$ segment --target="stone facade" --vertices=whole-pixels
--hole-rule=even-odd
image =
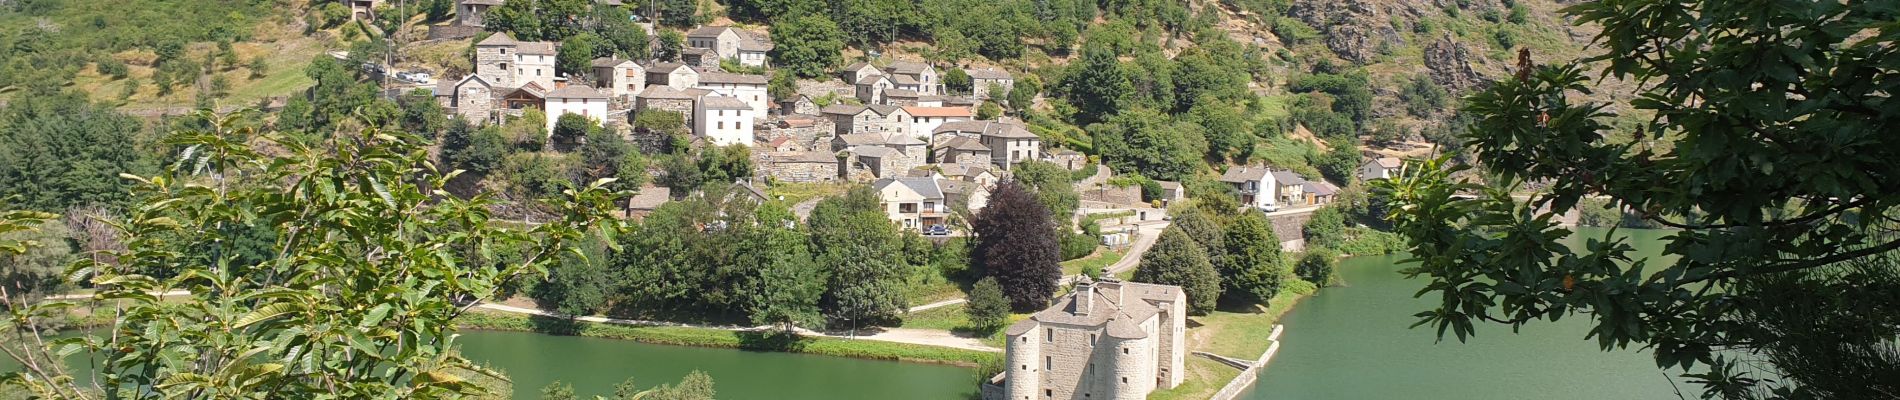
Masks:
[[[1074,291],[1053,306],[1007,328],[1006,369],[1000,382],[993,380],[1002,390],[983,390],[986,400],[1030,400],[1053,399],[1078,400],[1142,400],[1155,389],[1173,388],[1182,382],[1185,363],[1185,296],[1180,287],[1109,280],[1094,282],[1084,278],[1076,283]]]
[[[781,182],[811,182],[834,181],[839,179],[839,161],[834,153],[828,152],[772,152],[766,154],[760,166],[761,174]]]
[[[1080,199],[1084,201],[1099,201],[1113,204],[1128,205],[1140,204],[1142,199],[1140,187],[1136,185],[1125,187],[1118,187],[1105,183],[1086,188],[1076,188]]]

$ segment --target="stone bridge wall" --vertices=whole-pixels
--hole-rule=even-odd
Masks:
[[[1277,215],[1268,217],[1276,237],[1281,240],[1283,251],[1303,252],[1304,244],[1304,225],[1311,217],[1311,212]]]

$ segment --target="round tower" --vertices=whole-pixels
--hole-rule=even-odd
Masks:
[[[1007,343],[1005,390],[1006,398],[1010,400],[1031,400],[1040,398],[1040,384],[1042,377],[1040,360],[1042,339],[1035,320],[1024,320],[1010,326],[1006,331]]]

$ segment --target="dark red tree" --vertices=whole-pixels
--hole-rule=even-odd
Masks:
[[[973,260],[986,276],[994,277],[1001,286],[1013,309],[1020,312],[1033,311],[1046,306],[1056,291],[1060,276],[1058,233],[1048,210],[1031,190],[1012,181],[1004,181],[992,191],[988,205],[979,212],[973,222],[977,240],[973,253]]]

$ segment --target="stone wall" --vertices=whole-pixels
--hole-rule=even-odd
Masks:
[[[1303,251],[1304,225],[1310,219],[1312,212],[1298,213],[1277,215],[1268,217],[1276,236],[1282,240],[1282,248],[1287,251]]]
[[[460,39],[473,37],[484,29],[480,26],[460,25],[433,25],[428,27],[427,39],[431,40],[444,39]]]
[[[674,111],[680,113],[685,127],[689,128],[693,126],[694,108],[693,99],[645,98],[639,98],[637,104],[637,112],[641,112],[649,110]]]
[[[1077,190],[1081,200],[1090,201],[1097,201],[1122,205],[1132,205],[1141,204],[1141,191],[1139,186],[1119,187],[1104,183],[1087,188],[1078,187]]]
[[[766,156],[766,162],[760,164],[761,174],[781,182],[809,182],[832,181],[838,179],[838,163],[797,162],[776,162],[770,161],[774,156]]]
[[[1284,330],[1282,325],[1275,325],[1268,338],[1271,343],[1267,349],[1247,368],[1215,394],[1208,400],[1232,400],[1256,381],[1261,370],[1267,366],[1280,347],[1279,337]]]

